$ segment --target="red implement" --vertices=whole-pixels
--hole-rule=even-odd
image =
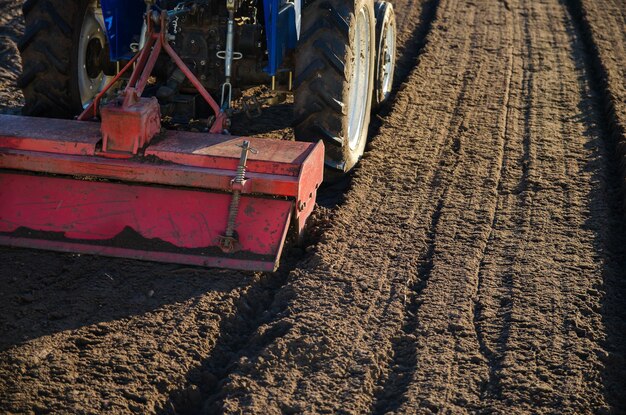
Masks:
[[[317,190],[323,179],[323,144],[318,144],[169,131],[148,140],[139,139],[139,144],[150,141],[146,148],[122,148],[138,155],[121,159],[113,156],[118,149],[103,150],[99,123],[31,118],[0,115],[0,243],[7,245],[135,258],[158,261],[249,270],[271,271],[276,269],[291,220],[299,233],[314,206]],[[247,153],[244,180],[236,181],[241,164],[244,140],[256,151]],[[225,249],[224,240],[230,224],[237,249]],[[232,207],[236,194],[239,201]]]
[[[214,112],[211,133],[222,133],[230,120],[167,42],[166,31],[155,32],[152,19],[147,17],[148,31],[146,45],[93,101],[76,121],[30,118],[0,115],[0,243],[8,245],[248,270],[272,271],[276,269],[291,220],[300,234],[315,204],[316,192],[323,179],[324,149],[322,144],[233,137],[228,135],[168,132],[161,134],[160,106],[156,98],[141,97],[161,50],[165,51],[196,88]],[[133,71],[122,94],[105,105],[99,105],[107,92],[134,65]],[[160,15],[161,27],[166,27],[167,12]],[[99,112],[102,124],[81,121],[96,118]]]

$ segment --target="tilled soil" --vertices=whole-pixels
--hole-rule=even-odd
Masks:
[[[397,94],[372,128],[372,142],[341,203],[336,196],[322,195],[332,207],[317,210],[309,248],[287,251],[278,274],[252,274],[4,248],[0,250],[0,413],[504,413],[626,413],[626,337],[625,235],[617,150],[620,133],[618,104],[625,94],[619,89],[624,50],[603,45],[623,43],[626,26],[617,17],[603,29],[604,0],[578,2],[574,0],[399,0],[395,2],[402,46]],[[3,111],[18,111],[22,100],[14,84],[20,69],[15,43],[22,26],[14,2],[0,1],[6,11],[0,23],[0,76]],[[288,139],[289,105],[270,110],[262,124],[238,132]],[[615,9],[624,13],[624,5],[614,1]]]

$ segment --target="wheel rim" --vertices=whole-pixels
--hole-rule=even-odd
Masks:
[[[392,88],[395,63],[396,38],[395,33],[395,26],[391,24],[388,24],[386,29],[383,55],[382,74],[382,98],[384,99],[390,93]]]
[[[78,69],[78,84],[81,102],[84,109],[92,102],[95,97],[106,85],[110,78],[104,74],[103,69],[104,62],[102,57],[106,50],[107,39],[105,33],[104,22],[101,9],[97,6],[97,0],[94,0],[88,5],[83,22],[78,47],[78,57],[77,61]]]
[[[356,16],[355,34],[354,41],[354,60],[350,82],[349,112],[348,133],[348,142],[351,150],[355,150],[358,146],[364,130],[364,123],[368,106],[368,98],[371,87],[370,82],[370,78],[371,34],[370,29],[371,25],[370,16],[366,8],[363,6]]]

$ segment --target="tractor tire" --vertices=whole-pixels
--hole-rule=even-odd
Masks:
[[[98,2],[94,0],[27,0],[22,7],[25,23],[25,32],[18,45],[22,57],[23,71],[18,81],[18,85],[23,91],[25,98],[25,105],[22,111],[24,115],[57,118],[72,118],[81,113],[91,100],[86,97],[97,94],[108,80],[103,71],[104,64],[111,66],[108,57],[104,58],[108,50],[102,21],[97,19]]]
[[[335,180],[354,167],[363,154],[367,139],[373,97],[375,66],[375,20],[373,0],[317,0],[306,5],[302,13],[301,35],[296,52],[295,79],[294,128],[297,140],[315,142],[322,140],[325,145],[326,180]]]
[[[389,98],[392,89],[395,70],[396,58],[396,23],[394,10],[392,4],[386,1],[381,1],[376,3],[375,7],[376,11],[376,40],[377,44],[375,86],[374,99],[374,108],[377,109]]]

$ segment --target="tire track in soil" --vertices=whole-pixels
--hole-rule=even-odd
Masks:
[[[472,311],[472,320],[478,343],[480,353],[488,366],[488,379],[481,388],[480,393],[481,400],[485,398],[487,394],[497,395],[500,388],[496,373],[501,364],[491,349],[487,346],[486,335],[481,322],[484,318],[482,307],[481,298],[485,296],[484,291],[484,278],[483,271],[485,264],[488,246],[493,243],[495,229],[497,225],[497,219],[501,207],[497,204],[492,214],[489,235],[482,251],[476,278],[477,282]],[[500,345],[498,352],[502,353],[510,333],[511,313],[510,306],[511,292],[509,289],[509,301],[500,300],[501,306],[497,314],[502,316],[502,325],[498,341]],[[508,71],[508,79],[505,94],[503,128],[503,137],[509,137],[510,128],[509,123],[511,116],[511,87],[513,83],[513,56],[509,56],[511,66]],[[510,147],[513,139],[505,140],[503,156],[495,180],[498,194],[503,193],[503,172],[512,156]],[[523,165],[529,163],[528,144],[529,134],[525,129],[524,140],[524,151]],[[524,174],[520,186],[520,191],[524,191],[527,183],[527,169],[524,169]],[[506,275],[502,277],[503,286],[511,288],[511,277]],[[506,3],[506,8],[510,11],[510,6]],[[532,78],[527,82],[532,86]]]
[[[426,253],[418,260],[421,264],[418,269],[418,280],[407,288],[410,294],[403,300],[406,304],[404,312],[405,316],[399,339],[393,341],[392,348],[393,358],[388,366],[390,373],[374,396],[372,413],[383,415],[397,410],[403,402],[403,398],[408,389],[411,378],[417,368],[417,361],[416,354],[417,346],[413,334],[417,328],[417,316],[419,312],[420,304],[417,299],[426,286],[430,272],[433,266],[433,257],[435,250],[435,236],[440,217],[444,199],[441,197],[431,219],[431,223],[426,236],[428,247]]]
[[[407,390],[412,377],[417,368],[416,361],[417,340],[414,334],[418,326],[418,321],[417,317],[420,310],[419,298],[428,283],[433,266],[436,243],[437,230],[445,202],[448,197],[448,190],[456,176],[461,158],[459,136],[462,125],[462,106],[467,96],[470,83],[466,75],[462,82],[462,86],[454,108],[452,111],[453,117],[449,124],[456,130],[456,137],[453,142],[447,142],[441,147],[450,149],[454,159],[450,164],[451,168],[446,168],[444,161],[449,159],[441,156],[439,167],[435,172],[429,187],[433,189],[442,188],[441,184],[448,182],[447,188],[440,194],[426,234],[426,250],[419,259],[419,265],[416,279],[408,288],[408,300],[405,300],[406,308],[404,312],[405,316],[399,339],[393,342],[392,349],[393,358],[388,365],[390,373],[382,386],[374,397],[373,413],[382,415],[398,409],[403,402],[403,397]],[[458,70],[466,68],[462,64]]]
[[[480,352],[488,367],[488,375],[480,390],[480,400],[486,400],[489,396],[493,399],[501,399],[502,388],[498,374],[503,364],[501,357],[505,351],[510,334],[512,322],[513,276],[508,272],[499,277],[500,296],[496,296],[485,287],[488,283],[484,274],[488,259],[489,248],[495,243],[495,234],[499,224],[499,216],[503,215],[501,203],[499,199],[492,214],[489,236],[482,252],[476,278],[477,282],[473,308],[473,323],[476,334]],[[497,177],[496,190],[499,198],[506,194],[505,183],[510,175],[511,165],[517,161],[521,166],[521,172],[515,192],[521,195],[528,191],[530,165],[532,158],[530,153],[531,143],[530,115],[531,101],[531,92],[534,87],[534,75],[532,71],[519,69],[530,66],[532,51],[529,20],[524,20],[522,40],[518,41],[520,51],[518,59],[509,56],[512,65],[508,73],[508,81],[505,93],[504,134],[505,140],[503,157]],[[486,302],[496,303],[496,313],[502,323],[495,329],[497,342],[490,348],[488,341],[489,329],[484,322],[487,318],[485,310],[488,306]],[[516,134],[515,128],[511,126],[515,120],[511,95],[511,87],[522,91],[523,127],[521,134]],[[505,6],[507,10],[512,11],[508,2]],[[516,227],[521,228],[523,223],[518,223]],[[532,203],[525,199],[524,204]],[[523,62],[515,62],[520,58]],[[527,212],[529,208],[523,208]]]
[[[486,293],[483,298],[479,289],[479,303],[487,303],[474,321],[487,332],[480,344],[485,351],[492,371],[485,388],[483,408],[491,411],[502,400],[520,409],[530,405],[533,411],[550,411],[552,405],[564,411],[568,408],[579,413],[586,413],[603,405],[603,400],[612,401],[610,395],[605,392],[598,381],[599,364],[594,355],[603,356],[602,342],[595,339],[602,327],[598,317],[590,309],[599,310],[600,295],[594,286],[599,287],[613,261],[612,254],[604,255],[602,260],[593,261],[588,254],[571,257],[571,265],[564,268],[569,281],[559,278],[556,282],[555,299],[544,301],[551,309],[549,315],[560,319],[561,330],[543,336],[535,335],[539,341],[527,341],[536,350],[529,369],[535,372],[530,376],[524,372],[525,379],[531,379],[528,385],[512,388],[510,383],[518,376],[511,373],[511,363],[528,352],[518,353],[519,331],[542,331],[533,327],[532,319],[521,317],[520,302],[524,308],[524,295],[534,292],[532,279],[519,287],[524,268],[531,268],[523,258],[532,255],[533,245],[538,242],[540,223],[534,218],[538,209],[551,210],[557,213],[551,231],[559,235],[559,216],[572,229],[581,229],[579,218],[591,216],[585,237],[574,235],[570,229],[566,244],[580,246],[581,242],[592,248],[600,244],[609,248],[622,245],[611,242],[614,238],[595,237],[587,231],[591,230],[601,235],[614,225],[619,216],[610,206],[614,205],[612,196],[604,197],[605,184],[601,183],[590,190],[589,184],[597,181],[588,173],[582,173],[583,178],[576,180],[580,168],[579,164],[592,159],[587,168],[600,175],[606,174],[604,163],[610,162],[610,153],[605,152],[601,143],[596,143],[605,135],[594,127],[597,111],[590,107],[590,98],[585,73],[580,69],[588,59],[576,55],[581,46],[574,40],[563,42],[564,27],[556,23],[546,30],[537,25],[547,13],[551,22],[565,21],[564,12],[548,2],[535,2],[532,8],[526,7],[525,15],[530,16],[534,22],[532,31],[525,30],[525,43],[531,53],[521,55],[526,58],[524,88],[524,142],[519,144],[521,171],[517,173],[522,179],[516,189],[513,181],[505,180],[511,190],[505,192],[498,188],[499,197],[505,201],[513,194],[520,194],[518,214],[520,219],[529,218],[531,222],[527,226],[511,225],[524,248],[510,261],[512,273],[507,273],[506,269],[498,273],[505,277],[499,287],[500,294]],[[580,100],[578,108],[581,114],[580,126],[574,125],[570,118],[561,117],[559,128],[561,153],[555,153],[555,148],[545,147],[536,132],[541,130],[537,125],[552,118],[539,92],[532,90],[535,83],[549,90],[550,77],[544,73],[557,70],[556,79],[578,79]],[[500,235],[507,226],[506,219],[494,221],[488,249],[488,265],[483,258],[480,269],[485,270],[489,278],[482,277],[479,283],[493,285],[498,276],[488,275],[497,260],[498,245],[508,244]],[[554,182],[563,188],[562,195],[537,180],[543,175],[555,176],[542,167],[542,158],[558,157],[560,162],[547,169],[563,169],[563,176],[574,178],[566,180],[554,176]],[[547,104],[557,108],[573,104],[571,83],[560,82],[559,90],[552,93],[564,101]],[[550,58],[542,44],[569,45],[572,58],[560,52]],[[580,215],[584,192],[576,190],[579,186],[589,193],[589,213]],[[547,350],[556,349],[556,357],[561,363],[551,362],[554,358],[541,349],[546,338]],[[541,201],[547,191],[553,195],[550,206]],[[503,319],[502,326],[494,328],[493,314]],[[573,378],[582,377],[586,390],[582,391]],[[562,249],[561,256],[568,257],[576,249],[568,248]],[[592,284],[588,283],[584,272],[589,272],[596,278]],[[572,67],[572,61],[577,76],[570,75],[571,69],[560,70]],[[553,33],[553,38],[549,40],[541,33]],[[595,340],[598,344],[583,344],[587,339]],[[570,285],[584,287],[577,292]],[[559,213],[556,207],[560,204],[564,213]],[[587,141],[577,138],[583,135],[588,137]],[[581,152],[581,144],[589,150]],[[534,164],[527,164],[527,160],[535,160]],[[584,363],[575,360],[579,356]],[[576,134],[582,127],[584,132]],[[500,208],[495,214],[502,214]],[[610,178],[608,188],[612,187]],[[515,218],[515,212],[510,217]],[[548,249],[546,255],[551,255]]]
[[[474,314],[474,322],[483,356],[489,363],[489,376],[481,391],[481,399],[486,400],[491,399],[497,401],[502,400],[503,388],[500,373],[504,366],[504,359],[511,334],[511,330],[515,328],[514,303],[518,301],[515,295],[515,285],[516,273],[506,272],[500,277],[500,295],[494,299],[489,291],[483,292],[483,286],[486,285],[484,271],[487,266],[487,254],[494,254],[492,244],[500,242],[494,236],[499,227],[498,220],[503,213],[499,207],[494,213],[491,231],[479,268],[477,298],[475,310],[481,310]],[[533,202],[529,195],[530,174],[533,169],[531,162],[535,156],[531,154],[533,132],[531,126],[533,99],[532,95],[535,88],[535,79],[532,63],[534,51],[529,18],[523,21],[523,41],[521,46],[523,59],[522,67],[524,68],[521,84],[523,93],[523,136],[520,142],[514,139],[507,140],[505,159],[509,160],[516,156],[520,157],[521,172],[519,182],[513,191],[524,196],[519,199],[519,206],[522,213],[515,228],[520,229],[529,229],[524,223],[524,218],[530,217]],[[488,306],[480,303],[484,296],[493,303],[497,298],[496,314],[501,318],[501,326],[488,321]],[[500,199],[509,192],[505,187],[506,176],[498,183],[498,194]],[[491,333],[494,338],[493,347],[488,347],[489,328],[487,323],[497,327],[495,334]],[[510,260],[511,265],[517,263],[524,257],[521,253]],[[517,237],[521,240],[528,238],[526,231],[517,231]],[[536,20],[536,15],[525,8],[525,14]],[[536,185],[531,189],[536,192]],[[515,154],[521,148],[520,154]]]
[[[395,404],[392,408],[400,412],[422,413],[431,410],[465,411],[471,398],[462,396],[464,391],[461,386],[458,399],[448,385],[455,385],[455,381],[429,380],[428,376],[437,377],[440,371],[447,372],[451,370],[434,367],[432,360],[452,362],[450,366],[463,366],[460,351],[467,355],[463,359],[480,362],[468,346],[455,339],[467,330],[475,330],[463,316],[464,312],[443,299],[445,291],[453,291],[456,298],[471,298],[476,289],[472,282],[476,277],[468,278],[472,273],[471,263],[480,263],[475,259],[484,251],[495,208],[492,194],[497,187],[504,162],[503,149],[508,131],[508,105],[510,93],[512,57],[511,35],[499,28],[511,26],[502,10],[510,8],[506,3],[475,6],[471,4],[449,2],[449,27],[441,28],[452,43],[466,34],[472,43],[458,46],[458,54],[469,56],[466,67],[459,67],[456,62],[442,63],[470,76],[469,95],[462,88],[458,101],[458,116],[463,121],[462,128],[449,130],[456,138],[454,147],[462,150],[456,168],[442,200],[440,221],[435,238],[431,269],[426,286],[418,294],[418,300],[422,305],[417,315],[406,317],[416,322],[413,334],[415,341],[414,350],[419,356],[410,385],[399,408]],[[460,189],[471,189],[487,177],[485,189],[475,188],[476,199],[480,201],[480,215],[485,219],[469,216],[467,226],[472,230],[468,234],[458,227],[457,216],[466,216],[459,209],[468,195],[459,194]],[[486,139],[485,133],[493,128],[493,140],[486,140],[485,147],[490,146],[489,154],[483,155],[476,151],[476,138]],[[485,49],[491,49],[491,53],[498,53],[498,63],[487,70],[480,52]],[[457,284],[445,275],[453,269],[445,269],[454,263],[460,264],[464,262],[469,264],[457,269],[457,278],[464,280],[465,284]],[[438,400],[433,396],[415,398],[416,388],[429,389],[435,387]],[[486,39],[484,19],[498,28],[489,43]],[[429,352],[422,339],[427,333],[432,336],[437,352]],[[482,121],[472,109],[489,105]],[[476,210],[478,202],[473,200],[467,207],[470,212]],[[433,309],[433,294],[438,292],[437,307]],[[462,249],[453,241],[458,238],[466,247]],[[447,332],[452,333],[452,338],[439,340]],[[447,251],[461,258],[455,260],[448,256]],[[441,50],[446,48],[446,43],[438,45]],[[459,26],[456,31],[448,28]],[[440,318],[447,313],[449,318]],[[487,10],[493,13],[487,17]],[[464,18],[458,18],[463,12]]]

